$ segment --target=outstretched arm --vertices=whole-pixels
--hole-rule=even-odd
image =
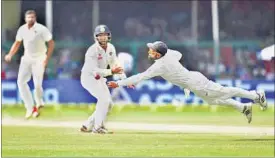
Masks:
[[[148,68],[145,72],[137,74],[125,79],[117,81],[117,82],[112,81],[108,83],[108,86],[112,88],[115,88],[119,86],[123,86],[134,85],[144,80],[146,80],[152,78],[156,76],[159,76],[163,74],[164,72],[163,65],[161,63],[157,62],[155,62],[152,66]]]

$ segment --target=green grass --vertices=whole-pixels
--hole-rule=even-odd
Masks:
[[[108,121],[120,121],[135,122],[158,123],[181,124],[203,124],[226,125],[246,126],[248,125],[245,117],[234,109],[226,107],[218,107],[216,113],[209,107],[203,107],[197,106],[185,107],[177,111],[174,107],[170,106],[153,108],[151,109],[148,107],[128,106],[121,109],[117,106],[115,106],[108,117]],[[86,120],[92,113],[94,109],[94,106],[80,106],[76,107],[62,106],[56,107],[46,107],[41,110],[41,116],[37,119],[48,120]],[[270,108],[270,109],[264,112],[259,110],[259,107],[255,106],[253,109],[253,122],[248,126],[270,126],[274,127],[274,108]],[[25,111],[22,106],[16,107],[2,107],[2,114],[5,116],[17,117],[21,118],[24,117]]]
[[[122,156],[126,157],[135,156],[213,156],[274,156],[274,136],[229,136],[213,134],[189,134],[148,132],[118,131],[114,134],[104,135],[95,135],[88,133],[79,133],[76,129],[68,128],[54,128],[32,127],[25,127],[3,126],[2,129],[2,157],[13,157],[18,156],[22,157],[31,156],[37,156],[44,157],[49,156],[53,157],[70,156]]]
[[[13,157],[18,156],[22,157],[31,156],[50,157],[73,156],[90,156],[122,156],[126,157],[135,156],[206,156],[274,156],[274,136],[268,136],[260,135],[256,136],[248,135],[242,135],[202,134],[158,132],[130,131],[115,131],[115,134],[105,135],[95,135],[88,133],[81,133],[75,128],[28,127],[22,126],[3,125],[2,128],[2,157]],[[149,107],[128,106],[121,108],[115,106],[112,110],[108,118],[109,121],[115,121],[149,123],[189,124],[233,125],[238,126],[261,126],[274,127],[274,108],[270,108],[268,111],[262,112],[256,105],[253,111],[253,120],[251,124],[247,124],[246,118],[233,109],[226,107],[217,107],[217,108],[194,106],[177,109],[171,106],[159,107],[155,106]],[[73,120],[86,120],[89,115],[93,112],[94,108],[93,106],[82,105],[77,107],[73,106],[62,106],[46,107],[41,110],[41,115],[37,120],[64,120],[68,121]],[[2,106],[2,115],[17,118],[23,118],[25,113],[24,107],[20,106],[10,107]]]

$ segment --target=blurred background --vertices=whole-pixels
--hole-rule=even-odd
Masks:
[[[4,90],[9,92],[3,93],[2,87],[2,96],[4,103],[16,103],[21,102],[16,88],[11,88],[15,83],[20,62],[20,58],[23,54],[24,49],[22,47],[10,65],[3,61],[3,55],[7,54],[15,38],[17,29],[24,23],[24,12],[29,9],[33,9],[37,12],[38,22],[47,26],[53,33],[56,47],[45,74],[44,88],[49,90],[45,99],[54,102],[93,102],[79,84],[79,80],[85,54],[88,47],[93,44],[93,28],[99,24],[105,24],[112,30],[112,41],[119,55],[121,51],[129,54],[133,57],[133,67],[127,72],[128,76],[144,71],[153,63],[147,59],[147,52],[146,43],[158,40],[166,42],[170,48],[180,51],[184,56],[184,65],[189,69],[201,72],[209,78],[231,86],[238,86],[249,89],[265,88],[270,103],[274,103],[274,59],[270,61],[264,61],[259,58],[257,53],[263,48],[274,44],[274,0],[266,0],[218,1],[218,12],[213,12],[213,7],[210,1],[205,0],[201,1],[114,1],[61,1],[56,0],[50,1],[41,0],[35,1],[14,1],[2,0],[2,63],[1,76]],[[127,89],[120,97],[132,102],[140,103],[145,100],[156,103],[172,102],[175,97],[185,103],[201,103],[192,97],[186,100],[179,89],[160,79],[156,78],[155,80],[149,81],[139,87],[135,91]],[[62,96],[71,90],[80,95],[76,100]],[[213,29],[218,36],[216,41],[213,40]],[[69,85],[66,90],[60,86],[65,83]],[[168,95],[160,97],[161,93]]]

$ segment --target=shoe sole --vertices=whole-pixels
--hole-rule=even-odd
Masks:
[[[244,111],[243,112],[243,113],[247,119],[248,123],[251,123],[252,119],[252,110],[252,106],[249,107],[245,106],[246,110]],[[247,116],[250,114],[251,116],[249,117]],[[247,113],[248,111],[249,113],[248,115]]]
[[[80,128],[80,132],[86,133],[90,133],[92,132],[87,130],[81,129]]]
[[[267,110],[268,106],[267,104],[265,92],[263,90],[262,93],[262,97],[259,99],[260,101],[259,105],[260,103],[260,109],[263,111]],[[265,102],[263,103],[261,103],[261,99],[264,98]]]
[[[252,107],[251,105],[250,111],[251,115],[250,119],[248,119],[248,121],[249,125],[252,121]]]

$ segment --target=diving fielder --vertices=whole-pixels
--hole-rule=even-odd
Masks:
[[[232,97],[238,97],[247,98],[259,103],[262,109],[263,110],[267,109],[267,104],[265,95],[264,91],[249,91],[234,87],[224,87],[217,83],[211,81],[207,79],[204,75],[199,72],[195,71],[190,71],[181,65],[179,61],[182,57],[181,53],[177,51],[169,49],[166,44],[160,41],[155,42],[146,44],[149,48],[148,57],[156,61],[155,63],[144,72],[116,82],[112,81],[108,83],[108,87],[115,88],[121,86],[125,86],[135,84],[143,80],[146,80],[156,76],[160,76],[166,80],[182,88],[188,89],[201,98],[210,104],[219,105],[227,105],[231,106],[235,108],[242,113],[247,117],[248,123],[250,123],[252,119],[252,102],[246,103],[242,103],[232,99]]]
[[[25,117],[27,118],[34,117],[38,117],[39,115],[38,109],[44,105],[43,96],[43,90],[42,85],[44,72],[50,58],[53,52],[54,46],[54,42],[52,38],[52,35],[48,29],[43,25],[36,22],[36,12],[32,10],[28,10],[25,14],[25,18],[26,24],[22,25],[17,31],[16,40],[13,44],[9,53],[5,57],[5,62],[10,62],[12,58],[17,52],[23,40],[24,48],[24,55],[22,56],[18,74],[17,85],[18,83],[19,92],[24,103],[26,109],[26,113]],[[35,90],[34,94],[36,105],[35,107],[33,99],[31,91],[28,85],[28,82],[31,78],[32,75],[33,79]],[[46,41],[48,44],[48,49],[46,46]]]
[[[107,79],[104,77],[110,76],[114,74],[120,74],[120,79],[127,78],[117,59],[115,47],[110,43],[111,37],[111,32],[106,25],[100,25],[95,28],[94,35],[95,43],[91,46],[88,49],[85,56],[85,60],[84,65],[81,71],[81,83],[84,88],[93,96],[97,99],[97,102],[95,112],[89,117],[87,121],[85,121],[80,130],[83,132],[104,133],[108,133],[107,129],[104,126],[104,121],[106,117],[108,112],[112,106],[112,102],[111,95],[106,83]],[[107,69],[108,64],[111,69]]]

